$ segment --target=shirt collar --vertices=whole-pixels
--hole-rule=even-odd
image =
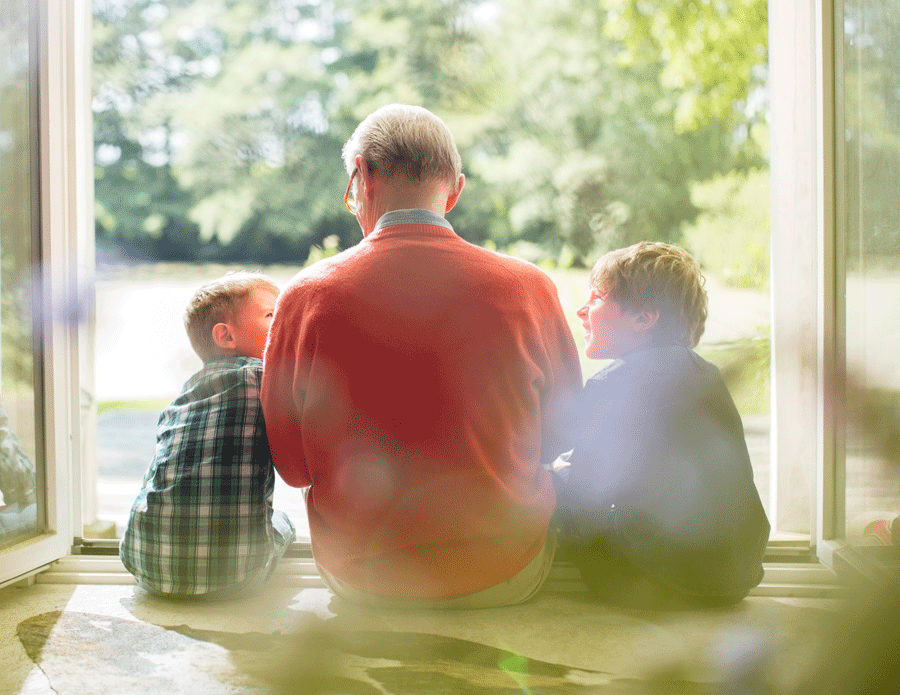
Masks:
[[[675,347],[676,343],[672,340],[663,338],[656,340],[651,340],[650,342],[631,348],[621,355],[620,359],[653,349]]]
[[[403,224],[414,224],[439,226],[447,229],[453,231],[452,225],[444,218],[430,210],[418,209],[404,209],[390,211],[381,216],[372,232],[375,232],[385,227]]]

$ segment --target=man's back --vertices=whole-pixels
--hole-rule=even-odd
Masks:
[[[388,597],[437,598],[474,592],[508,579],[530,562],[541,549],[555,501],[549,477],[541,465],[563,450],[552,414],[580,385],[580,371],[573,341],[549,278],[532,266],[470,245],[430,218],[427,224],[390,224],[389,220],[350,251],[299,273],[280,301],[267,350],[262,399],[275,465],[286,481],[295,486],[312,485],[308,501],[313,550],[318,562],[337,578],[362,591]]]

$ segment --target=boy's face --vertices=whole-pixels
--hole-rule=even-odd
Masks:
[[[255,290],[250,295],[241,311],[233,318],[232,325],[234,341],[234,355],[262,358],[268,333],[272,320],[277,297],[275,293],[264,290]]]
[[[585,354],[590,359],[616,359],[629,350],[650,340],[650,333],[642,327],[642,313],[633,313],[611,298],[604,299],[597,290],[592,288],[590,297],[577,311],[578,317],[582,320],[585,331]]]

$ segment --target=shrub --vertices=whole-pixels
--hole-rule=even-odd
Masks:
[[[683,243],[703,266],[704,270],[730,286],[761,289],[767,286],[769,279],[770,231],[770,216],[769,171],[765,169],[746,172],[733,172],[693,185],[691,193],[692,202],[702,211],[694,222],[683,229]]]

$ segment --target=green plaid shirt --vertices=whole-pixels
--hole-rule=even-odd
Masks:
[[[120,556],[127,569],[145,585],[165,594],[199,595],[239,585],[265,570],[279,542],[272,524],[274,475],[259,397],[262,363],[258,358],[236,357],[210,362],[185,384],[182,394],[163,411],[159,419],[155,456],[145,476],[120,545]]]

